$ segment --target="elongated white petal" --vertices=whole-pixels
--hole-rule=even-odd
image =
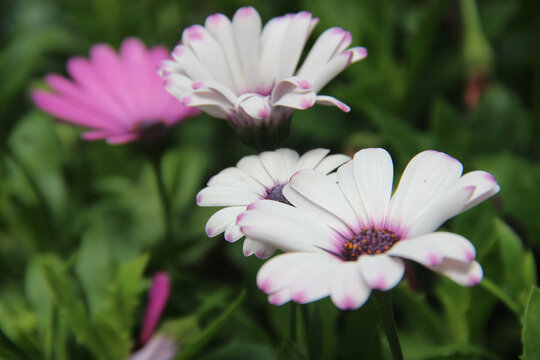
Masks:
[[[221,209],[211,216],[206,225],[206,234],[210,237],[215,236],[225,231],[228,226],[236,223],[236,219],[239,214],[245,210],[246,206],[232,206]]]
[[[322,67],[318,73],[314,77],[311,76],[307,79],[312,81],[313,85],[312,89],[317,92],[321,90],[325,85],[335,77],[348,66],[351,62],[353,54],[350,52],[345,52],[335,57],[329,62]]]
[[[220,43],[225,54],[225,58],[234,84],[233,89],[234,92],[238,93],[247,88],[247,84],[241,67],[241,64],[234,36],[232,24],[226,16],[222,14],[215,14],[208,17],[205,22],[205,26],[215,39]]]
[[[304,169],[311,169],[315,168],[330,151],[330,150],[322,148],[317,148],[319,149],[314,149],[307,152],[301,156],[296,167],[296,171]]]
[[[282,16],[271,19],[263,28],[261,36],[261,55],[260,60],[259,73],[261,76],[261,89],[271,89],[275,84],[276,79],[278,79],[278,73],[280,65],[280,58],[283,56],[282,51],[282,44],[285,40],[285,38],[291,18],[286,16]]]
[[[389,219],[392,223],[393,227],[405,226],[413,221],[428,205],[436,200],[460,178],[462,171],[462,166],[460,162],[446,154],[434,151],[424,151],[413,158],[409,163],[404,171],[398,186],[392,198],[389,213]]]
[[[197,194],[197,204],[200,206],[228,206],[247,205],[259,199],[259,195],[244,189],[219,185],[206,187]]]
[[[403,277],[405,267],[401,259],[391,257],[385,254],[378,255],[368,255],[360,256],[358,260],[362,275],[369,287],[379,290],[386,291],[396,286]]]
[[[299,155],[296,151],[286,148],[281,148],[274,151],[280,155],[283,162],[283,166],[287,169],[287,181],[290,179],[291,175],[295,173],[295,169],[296,165],[297,164],[299,159]]]
[[[457,182],[457,186],[462,187],[474,186],[474,191],[467,203],[463,211],[467,210],[499,192],[500,187],[492,175],[484,171],[472,171],[462,176]]]
[[[208,186],[220,185],[236,187],[249,190],[261,195],[265,195],[266,187],[250,176],[243,171],[235,167],[231,167],[223,170],[219,173],[211,178],[208,182]]]
[[[248,88],[253,91],[257,87],[258,75],[259,49],[260,43],[259,39],[262,25],[260,17],[257,11],[252,7],[243,7],[236,12],[233,18],[233,30],[239,56],[242,67]]]
[[[243,250],[244,256],[250,256],[254,254],[261,259],[267,259],[276,252],[276,248],[260,242],[253,240],[249,238],[246,238],[243,245]]]
[[[294,16],[289,23],[286,35],[287,37],[287,41],[283,42],[282,45],[281,53],[287,56],[281,56],[280,66],[277,74],[278,78],[285,78],[292,75],[297,66],[299,60],[306,41],[311,31],[311,13],[304,11],[294,15]]]
[[[462,212],[475,188],[473,187],[464,187],[453,191],[449,191],[445,194],[440,196],[439,198],[424,209],[410,224],[409,230],[407,231],[408,237],[413,237],[432,232],[439,228],[444,222]]]
[[[365,149],[356,153],[353,160],[354,179],[371,225],[380,228],[384,227],[387,210],[391,197],[393,178],[393,163],[387,151],[383,149]]]
[[[320,261],[305,268],[297,276],[294,282],[291,286],[291,297],[293,301],[303,304],[318,300],[329,295],[334,272],[342,265],[341,261],[330,257],[331,256],[320,257]]]
[[[329,248],[333,249],[332,239],[328,239],[325,230],[311,222],[306,222],[298,211],[293,218],[286,208],[291,206],[269,200],[267,201],[274,203],[283,208],[283,213],[277,213],[255,209],[244,213],[239,216],[237,223],[240,227],[243,233],[254,240],[259,241],[276,248],[286,251],[324,251],[319,248]]]
[[[363,228],[369,227],[370,221],[354,178],[354,169],[353,162],[351,161],[341,166],[337,171],[337,181],[341,190],[351,205],[360,223],[360,227]]]
[[[339,308],[343,310],[351,310],[356,309],[363,305],[367,300],[371,292],[371,288],[367,285],[361,275],[361,271],[357,262],[344,262],[334,271],[331,286],[331,298],[334,304]]]
[[[259,156],[253,155],[251,156],[247,156],[241,159],[236,165],[238,168],[256,180],[262,185],[268,188],[272,188],[276,185],[273,178],[269,175],[267,171],[263,165]]]
[[[359,226],[358,219],[350,205],[337,184],[324,175],[315,170],[302,170],[292,177],[288,185],[283,189],[283,193],[288,200],[294,205],[313,215],[323,217],[326,221],[330,221],[329,216],[333,217],[346,225],[349,229],[340,226],[337,230],[341,231],[342,233],[350,235],[350,230],[359,230]],[[337,226],[337,222],[332,221],[333,225]]]
[[[321,173],[326,174],[334,170],[351,159],[349,156],[341,154],[334,154],[328,156],[321,161],[314,169],[321,172]]]
[[[323,95],[319,95],[317,96],[316,97],[316,103],[318,104],[330,106],[334,106],[338,107],[341,111],[345,112],[349,112],[350,111],[350,107],[346,104],[332,97]]]
[[[259,95],[254,94],[254,95],[247,97],[243,100],[238,103],[237,109],[241,109],[250,117],[254,119],[263,119],[269,117],[271,113],[271,106],[267,98]]]
[[[276,184],[282,184],[288,181],[291,174],[287,162],[284,162],[282,157],[279,153],[267,151],[260,154],[259,156],[264,167],[268,173],[273,179]]]
[[[319,263],[324,255],[313,253],[287,253],[276,256],[264,263],[257,275],[257,286],[263,291],[268,294],[275,293],[289,287],[295,281],[298,274],[311,265]]]
[[[225,239],[229,242],[235,242],[245,235],[243,233],[240,228],[236,223],[232,223],[226,228],[225,233]]]
[[[465,263],[451,259],[445,259],[442,264],[429,268],[432,270],[438,272],[454,281],[459,284],[465,286],[474,286],[481,282],[483,276],[483,272],[482,268],[478,262],[474,261],[469,263]]]
[[[440,265],[444,259],[451,259],[463,262],[469,263],[473,261],[475,257],[475,250],[473,245],[465,238],[456,234],[444,232],[437,232],[424,235],[411,239],[407,239],[400,241],[391,248],[387,253],[389,255],[402,257],[408,259],[413,260],[425,266],[433,266]]]

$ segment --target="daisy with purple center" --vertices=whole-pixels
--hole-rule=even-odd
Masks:
[[[293,174],[302,169],[310,169],[324,176],[350,159],[348,156],[339,154],[328,155],[329,149],[315,149],[307,152],[301,156],[294,150],[283,148],[277,150],[264,152],[258,155],[253,155],[242,158],[235,167],[231,167],[223,170],[208,181],[208,186],[199,192],[197,196],[197,205],[202,206],[225,206],[208,219],[205,231],[210,238],[225,232],[225,239],[230,242],[238,241],[244,234],[236,224],[236,219],[239,214],[245,211],[248,205],[260,199],[265,199],[291,207],[282,190]],[[275,247],[270,245],[252,240],[248,237],[244,240],[243,251],[245,256],[255,255],[260,258],[267,258],[275,252]]]
[[[148,50],[138,38],[128,38],[123,41],[119,54],[107,44],[95,44],[90,51],[90,59],[79,57],[71,58],[67,63],[67,70],[72,79],[68,79],[58,74],[48,74],[44,80],[52,88],[53,92],[35,90],[31,94],[34,102],[39,108],[66,122],[91,129],[81,136],[86,140],[95,140],[104,139],[111,144],[119,144],[139,140],[154,140],[162,135],[165,130],[186,118],[199,112],[195,109],[181,105],[178,101],[165,91],[163,81],[156,72],[159,63],[169,57],[166,47],[158,46]]]
[[[329,28],[318,38],[302,65],[297,69],[298,63],[307,40],[318,20],[306,11],[274,18],[263,27],[259,13],[251,6],[238,9],[231,22],[225,15],[215,14],[208,17],[204,26],[194,25],[184,30],[181,44],[176,47],[172,54],[174,61],[164,61],[161,68],[167,90],[184,104],[198,108],[215,117],[226,119],[248,144],[259,148],[278,143],[287,135],[290,118],[294,109],[307,109],[316,103],[336,106],[345,112],[349,111],[349,107],[333,97],[317,94],[325,85],[349,65],[366,57],[368,52],[362,47],[348,48],[352,40],[351,34],[340,28]]]
[[[337,169],[338,183],[315,171],[304,170],[293,176],[282,192],[292,206],[285,206],[279,202],[259,201],[252,204],[238,218],[238,224],[247,237],[287,252],[271,259],[262,266],[257,277],[258,286],[268,295],[271,303],[279,305],[291,300],[300,303],[307,303],[329,296],[339,309],[355,309],[363,305],[373,290],[387,291],[396,286],[404,275],[404,259],[415,261],[465,286],[473,286],[480,282],[483,276],[482,268],[475,260],[475,248],[468,240],[459,235],[447,232],[435,232],[446,220],[476,205],[499,191],[499,186],[491,174],[481,171],[473,171],[462,176],[463,167],[459,161],[443,153],[432,151],[422,152],[411,160],[405,170],[396,190],[392,196],[393,166],[390,155],[383,149],[365,149],[358,152],[353,160]]]

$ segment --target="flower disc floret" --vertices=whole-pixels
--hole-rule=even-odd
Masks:
[[[362,228],[358,234],[356,234],[349,240],[345,244],[343,252],[343,258],[349,261],[353,261],[357,260],[359,256],[366,255],[377,255],[388,251],[400,238],[394,232],[383,229],[371,227],[372,228]]]

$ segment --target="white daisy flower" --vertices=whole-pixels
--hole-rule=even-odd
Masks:
[[[259,201],[249,206],[247,211],[238,217],[238,224],[247,237],[288,252],[270,259],[262,266],[257,277],[258,286],[268,295],[271,303],[279,305],[292,300],[299,303],[307,303],[329,296],[339,309],[356,309],[365,302],[373,289],[385,291],[396,286],[404,274],[404,259],[413,260],[465,286],[473,286],[480,282],[483,276],[482,268],[475,260],[475,247],[461,235],[445,232],[435,232],[446,220],[476,205],[499,191],[499,186],[491,174],[481,171],[473,171],[462,176],[462,164],[446,154],[434,151],[422,152],[412,159],[405,170],[396,191],[392,197],[393,165],[390,156],[384,149],[366,149],[358,152],[353,160],[337,169],[337,183],[317,172],[306,170],[295,174],[282,192],[293,206],[285,206],[277,202]]]
[[[329,149],[315,149],[307,152],[300,157],[296,151],[289,149],[283,148],[275,151],[269,151],[256,155],[247,156],[241,159],[235,167],[231,167],[223,170],[208,181],[208,186],[199,192],[196,199],[199,206],[224,206],[224,208],[216,212],[208,221],[206,225],[206,233],[210,238],[225,232],[225,239],[230,242],[234,242],[238,240],[244,235],[236,223],[237,216],[244,211],[249,204],[261,199],[267,199],[286,204],[290,204],[282,193],[282,189],[289,181],[290,177],[298,171],[304,169],[311,169],[322,174],[327,174],[349,160],[349,156],[338,154],[328,155]],[[260,258],[267,258],[275,252],[275,247],[246,238],[243,245],[243,251],[245,256],[255,255]]]
[[[307,109],[316,103],[336,106],[345,112],[349,111],[349,107],[335,98],[317,94],[325,85],[350,64],[367,57],[367,50],[361,47],[347,48],[353,39],[350,33],[338,27],[327,29],[317,40],[297,71],[298,63],[307,40],[318,20],[306,11],[274,18],[263,27],[259,13],[252,7],[243,7],[236,11],[232,21],[222,14],[215,14],[208,17],[204,26],[194,25],[184,30],[181,42],[172,53],[174,61],[163,61],[160,71],[166,82],[166,89],[183,104],[201,109],[214,117],[226,119],[248,144],[257,147],[271,146],[281,140],[287,135],[291,116],[294,109]]]

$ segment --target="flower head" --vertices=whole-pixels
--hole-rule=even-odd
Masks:
[[[208,181],[208,186],[199,192],[197,196],[197,204],[201,206],[225,206],[208,219],[205,232],[211,237],[225,232],[225,239],[230,242],[235,242],[244,235],[236,223],[237,216],[246,210],[248,205],[260,199],[267,199],[282,203],[289,204],[287,200],[283,195],[282,190],[293,174],[302,169],[312,169],[323,174],[327,174],[350,159],[347,155],[336,154],[327,156],[329,149],[314,149],[301,156],[295,151],[285,148],[245,157],[239,161],[235,167],[231,167],[223,170]],[[244,255],[248,256],[254,254],[260,258],[266,258],[274,253],[275,247],[246,238],[243,247]]]
[[[288,252],[267,261],[260,270],[257,278],[258,286],[269,295],[269,301],[274,304],[281,304],[291,300],[304,304],[328,296],[341,309],[359,308],[367,299],[373,289],[387,291],[398,284],[404,273],[404,259],[412,260],[448,277],[461,285],[472,286],[480,282],[483,276],[482,268],[475,260],[475,248],[468,240],[459,235],[447,232],[434,232],[448,219],[472,207],[498,192],[500,188],[492,175],[482,171],[473,171],[462,176],[462,164],[448,155],[434,151],[424,151],[410,161],[394,194],[392,196],[393,166],[389,155],[384,149],[366,149],[358,152],[353,160],[337,169],[337,183],[322,174],[308,170],[300,171],[283,189],[283,194],[293,206],[285,206],[277,202],[259,201],[249,206],[247,211],[238,217],[238,224],[248,237]]]
[[[351,34],[340,28],[330,28],[320,36],[297,71],[297,66],[307,39],[318,21],[308,12],[289,14],[272,19],[263,27],[258,13],[253,7],[243,7],[236,11],[232,21],[222,14],[215,14],[208,17],[204,26],[194,25],[184,30],[181,44],[176,47],[172,54],[174,61],[164,61],[161,70],[166,82],[166,89],[184,104],[198,108],[215,117],[226,119],[248,144],[258,147],[270,146],[282,140],[288,133],[289,121],[294,109],[306,109],[317,103],[337,106],[344,111],[349,111],[348,106],[334,98],[317,94],[326,84],[349,65],[366,57],[367,49],[359,47],[347,49],[352,40]]]
[[[168,57],[168,50],[160,46],[147,50],[141,41],[135,38],[127,38],[122,43],[119,55],[109,45],[99,44],[92,47],[89,59],[78,57],[71,58],[67,63],[67,70],[72,79],[68,79],[57,74],[48,74],[45,79],[54,92],[38,90],[32,91],[32,98],[38,107],[64,121],[91,129],[82,135],[85,140],[106,139],[108,143],[115,144],[130,142],[138,139],[151,140],[160,135],[167,128],[197,113],[196,109],[185,107],[165,91],[163,81],[156,72],[158,64]]]

